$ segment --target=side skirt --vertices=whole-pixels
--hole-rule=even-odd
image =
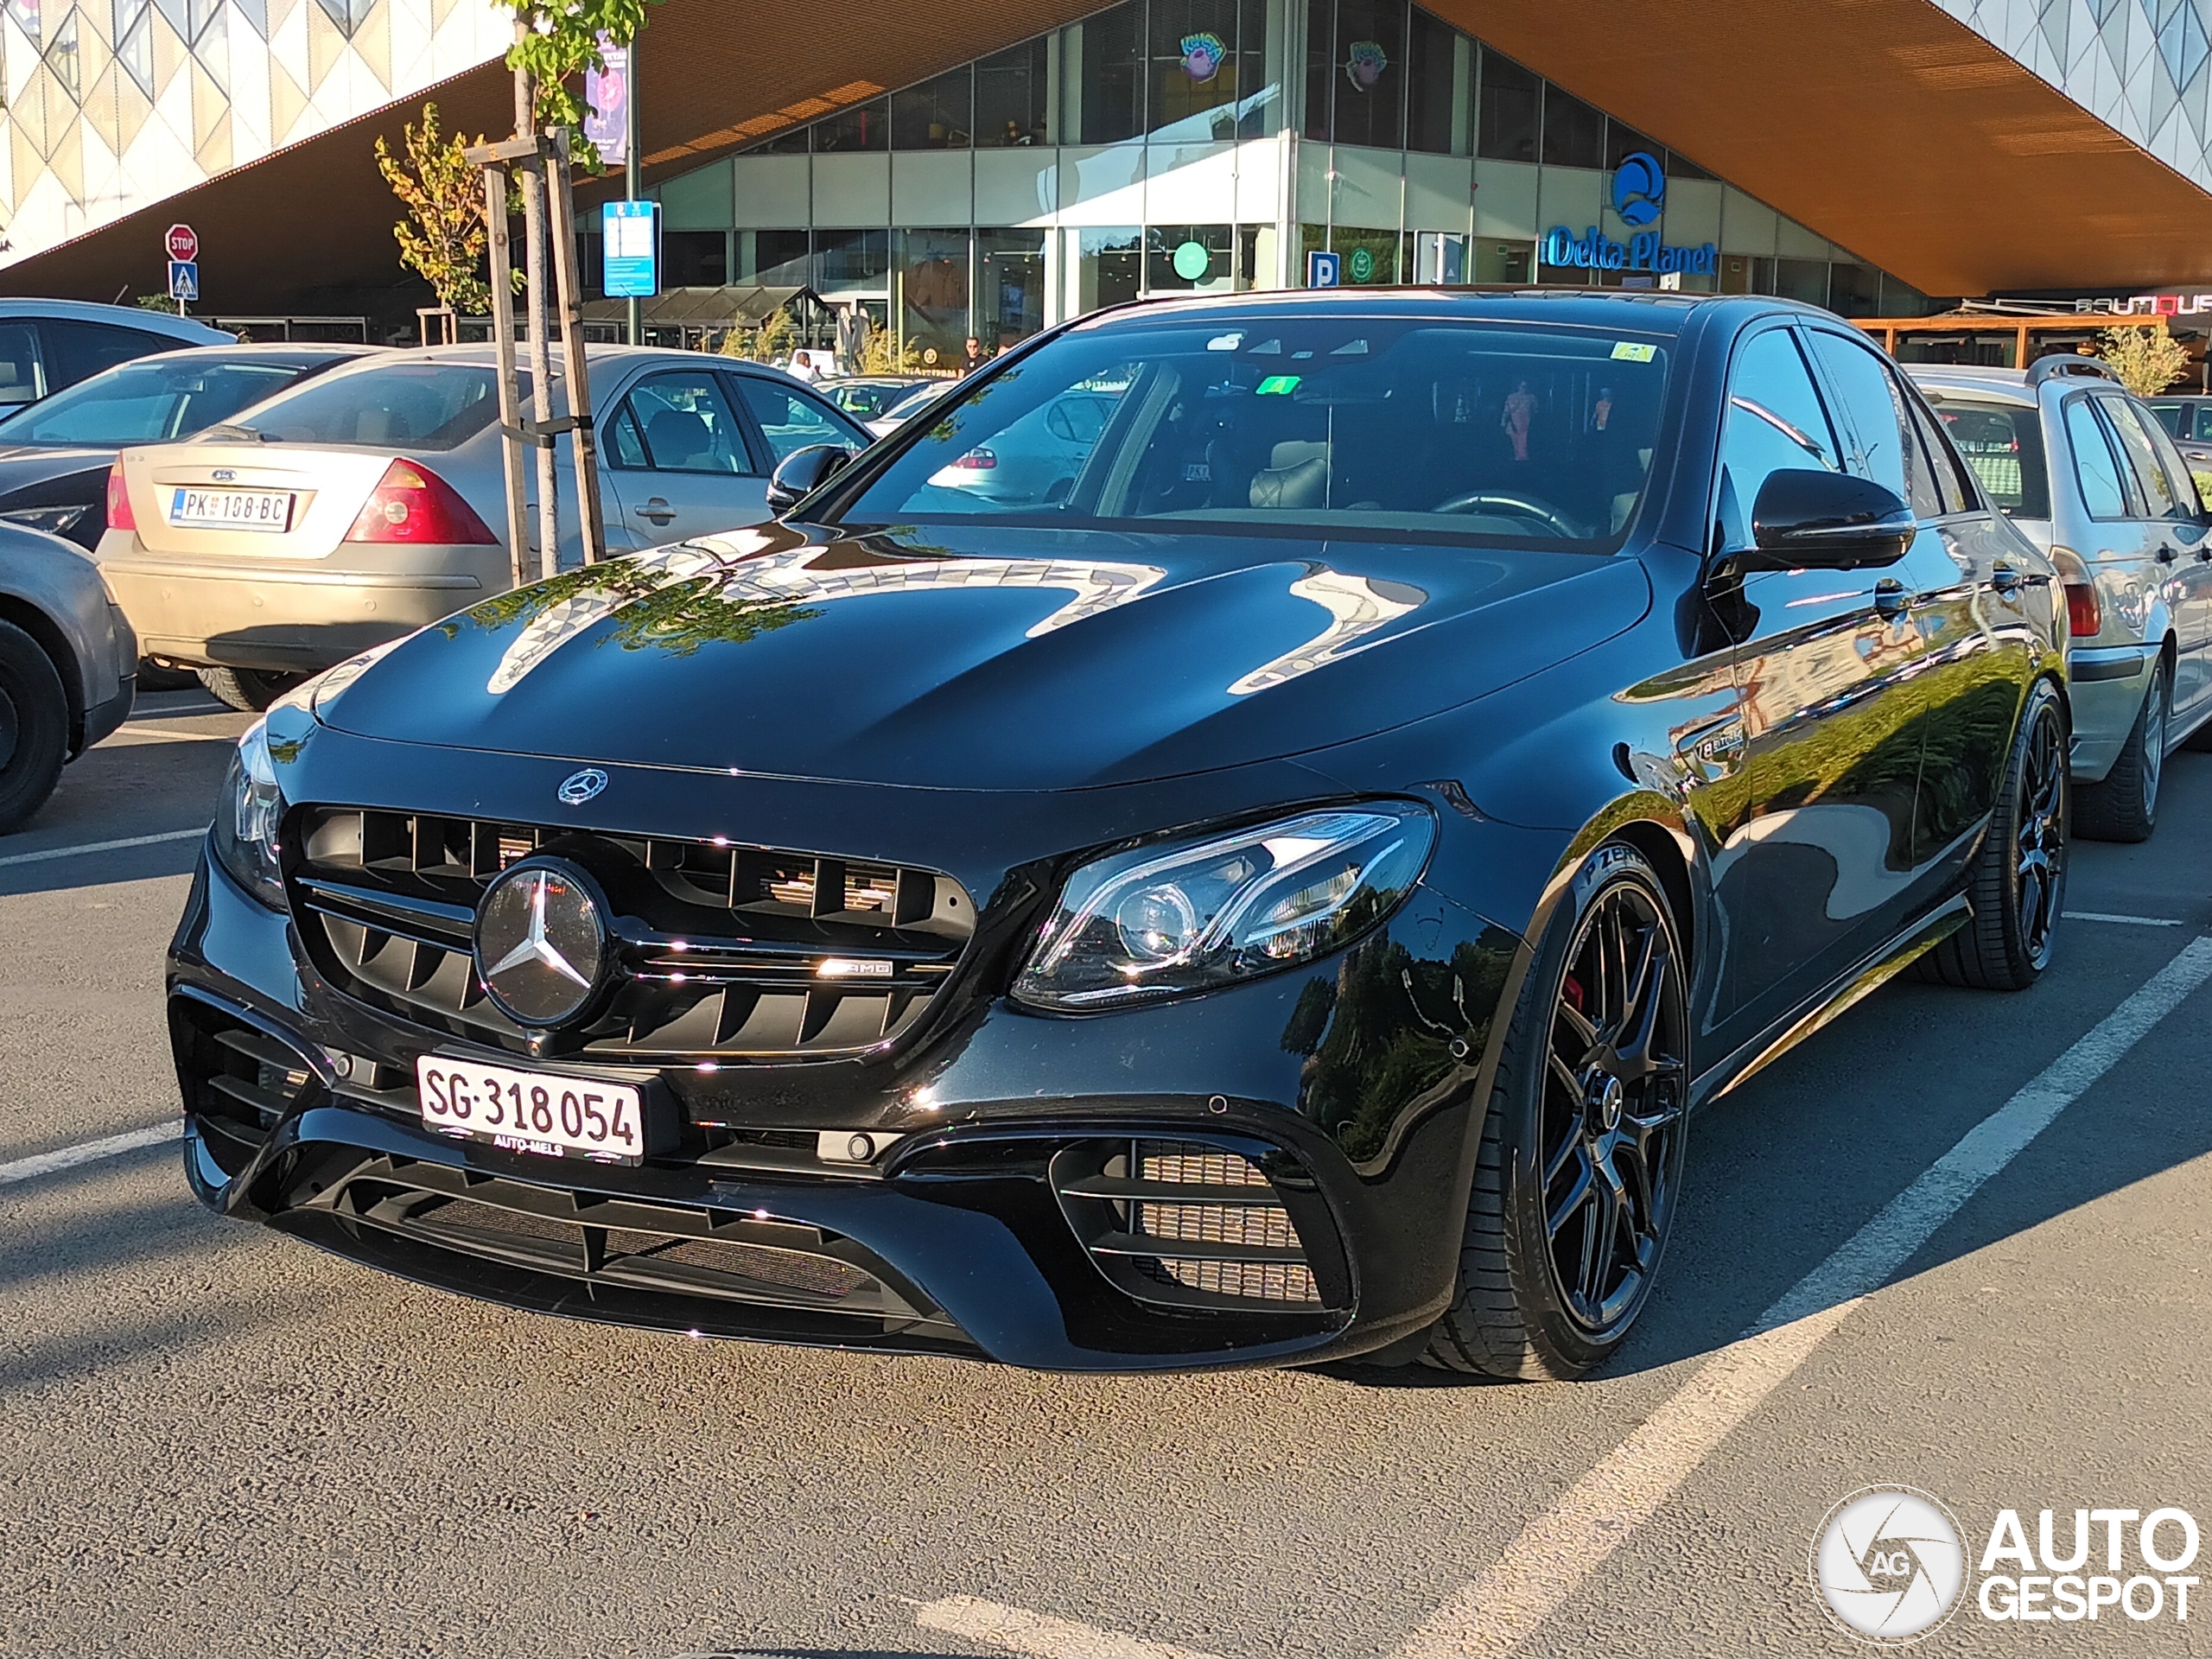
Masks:
[[[1967,895],[1961,892],[1894,937],[1860,967],[1837,980],[1799,1011],[1782,1020],[1700,1076],[1692,1091],[1692,1109],[1706,1105],[1731,1091],[1802,1040],[1827,1026],[1971,920],[1972,908]]]

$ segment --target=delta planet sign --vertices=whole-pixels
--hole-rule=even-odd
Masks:
[[[1541,262],[1550,266],[1643,272],[1712,275],[1717,271],[1717,244],[1692,246],[1666,245],[1656,229],[1637,229],[1624,243],[1612,239],[1594,225],[1579,237],[1567,225],[1552,227],[1538,245]],[[1612,176],[1611,194],[1615,210],[1629,226],[1651,226],[1657,222],[1666,194],[1666,176],[1658,161],[1646,152],[1636,152],[1624,158]]]

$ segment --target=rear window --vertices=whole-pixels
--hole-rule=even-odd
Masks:
[[[2050,516],[2049,485],[2037,410],[2025,406],[1970,402],[1946,394],[1936,410],[1954,444],[1994,504],[2009,517],[2043,521]]]
[[[499,409],[495,374],[492,368],[454,364],[395,364],[318,379],[264,404],[243,424],[273,442],[393,448],[432,451],[452,449],[495,423]]]
[[[123,445],[164,441],[193,433],[230,417],[298,380],[313,365],[263,359],[243,362],[155,357],[114,368],[51,396],[0,423],[0,443]]]

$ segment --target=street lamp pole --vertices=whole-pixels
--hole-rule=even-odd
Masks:
[[[641,124],[639,102],[640,87],[639,72],[639,48],[643,29],[639,29],[626,47],[625,110],[626,124],[626,197],[633,201],[639,198],[641,188]],[[643,299],[633,296],[626,302],[627,340],[632,346],[644,344]]]

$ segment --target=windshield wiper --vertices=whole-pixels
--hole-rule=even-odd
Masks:
[[[223,423],[203,429],[197,435],[201,439],[264,443],[275,441],[260,430],[246,425]]]

